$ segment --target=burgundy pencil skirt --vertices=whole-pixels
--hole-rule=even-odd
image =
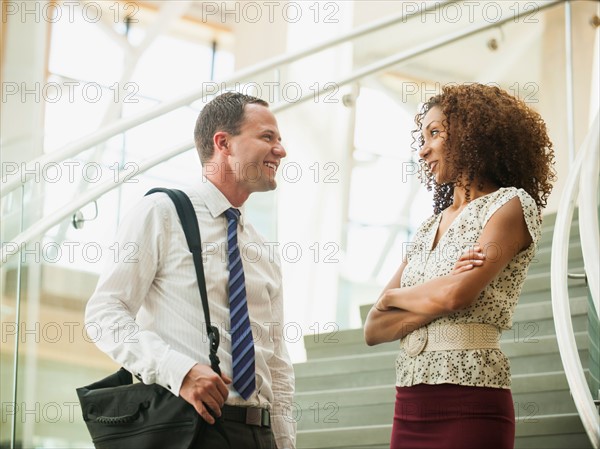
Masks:
[[[511,391],[506,389],[445,384],[435,385],[420,384],[409,387],[396,387],[397,393],[391,439],[391,449],[512,449],[514,445],[515,427],[514,408]]]

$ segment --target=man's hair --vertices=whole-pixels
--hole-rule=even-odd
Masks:
[[[226,92],[211,100],[202,110],[197,119],[194,134],[195,145],[199,154],[202,164],[211,159],[214,153],[213,140],[214,134],[220,131],[224,131],[232,135],[238,135],[244,119],[244,112],[246,104],[258,104],[267,107],[269,106],[267,102],[259,98],[235,92]]]

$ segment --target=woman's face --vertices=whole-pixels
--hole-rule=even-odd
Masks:
[[[445,127],[446,117],[438,106],[433,106],[426,114],[421,123],[422,124],[421,131],[423,139],[423,144],[418,152],[419,156],[427,165],[429,170],[434,176],[435,181],[438,185],[447,183],[451,181],[451,171],[446,158],[446,148],[447,132]]]

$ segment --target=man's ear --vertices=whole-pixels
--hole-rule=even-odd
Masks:
[[[225,155],[229,155],[230,153],[229,140],[230,136],[227,132],[223,131],[218,131],[220,132],[215,133],[213,137],[213,145],[215,150]]]

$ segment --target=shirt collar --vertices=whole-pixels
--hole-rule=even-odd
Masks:
[[[233,207],[221,191],[208,179],[204,176],[202,176],[201,180],[194,185],[193,187],[207,207],[213,218],[216,218],[223,215],[226,210]],[[239,220],[240,226],[244,227],[244,206],[237,208],[241,213]]]

